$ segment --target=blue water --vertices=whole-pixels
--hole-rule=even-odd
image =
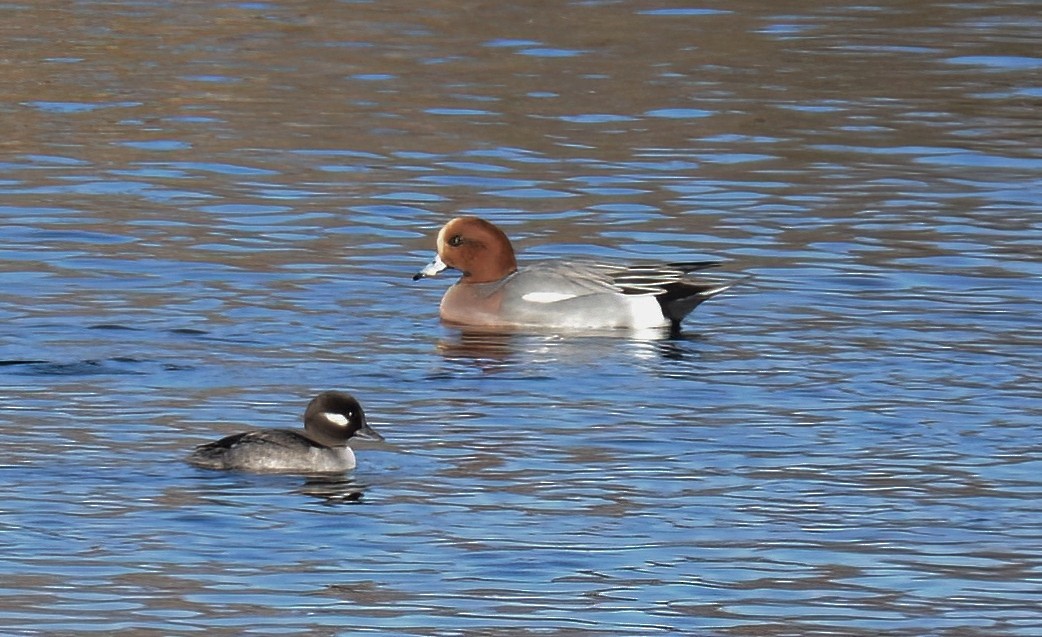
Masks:
[[[211,4],[187,10],[174,2],[5,7],[4,28],[19,37],[8,55],[7,141],[0,162],[0,509],[0,632],[5,634],[752,635],[1034,635],[1042,633],[1042,355],[1041,301],[1042,191],[1036,42],[1039,19],[1024,3],[853,5],[796,8],[575,3],[548,12],[521,5],[477,7],[396,3]],[[680,337],[468,332],[439,323],[436,306],[450,280],[410,280],[431,257],[436,229],[458,212],[484,216],[507,230],[524,260],[581,256],[605,259],[722,259],[717,275],[738,285],[697,309]],[[182,462],[193,445],[250,427],[296,427],[309,397],[326,388],[355,393],[386,443],[359,442],[357,470],[328,479],[208,472]]]

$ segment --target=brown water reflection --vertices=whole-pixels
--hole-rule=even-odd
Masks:
[[[1,630],[17,634],[266,633],[649,635],[1034,635],[1042,631],[1037,575],[1040,535],[1038,282],[1042,249],[1039,18],[1032,2],[717,3],[695,6],[638,3],[152,2],[13,3],[0,7],[5,131],[0,166],[0,469],[7,496],[0,510]],[[694,312],[679,339],[463,332],[436,320],[442,287],[409,281],[444,219],[461,212],[485,215],[510,233],[522,258],[726,259],[726,272],[752,278]],[[359,450],[359,470],[338,482],[197,472],[179,461],[193,444],[246,425],[285,426],[302,398],[332,387],[357,394],[388,445]]]

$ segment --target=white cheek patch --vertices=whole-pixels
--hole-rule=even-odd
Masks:
[[[529,302],[538,303],[550,303],[575,298],[576,295],[563,293],[549,292],[534,292],[523,295],[522,299]]]
[[[345,416],[343,414],[330,412],[323,412],[322,415],[330,422],[334,424],[342,427],[348,425],[349,419]]]

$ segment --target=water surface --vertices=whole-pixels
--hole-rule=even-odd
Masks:
[[[751,635],[1035,635],[1042,632],[1041,330],[1042,142],[1038,11],[1032,2],[724,3],[700,5],[588,2],[518,5],[398,2],[174,3],[11,3],[1,6],[6,132],[0,156],[0,473],[6,496],[0,508],[0,629],[8,634]],[[487,217],[511,234],[522,258],[723,259],[720,275],[742,283],[695,311],[680,338],[472,333],[439,323],[435,307],[449,281],[409,279],[429,259],[437,227],[459,212]],[[181,462],[191,446],[249,426],[296,426],[309,397],[326,388],[352,391],[388,442],[360,444],[358,469],[338,479],[210,473]]]

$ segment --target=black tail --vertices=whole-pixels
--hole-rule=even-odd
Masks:
[[[734,283],[718,284],[709,284],[684,281],[665,286],[665,292],[656,297],[662,309],[664,316],[669,319],[674,330],[679,330],[681,321],[701,303],[731,287]]]

